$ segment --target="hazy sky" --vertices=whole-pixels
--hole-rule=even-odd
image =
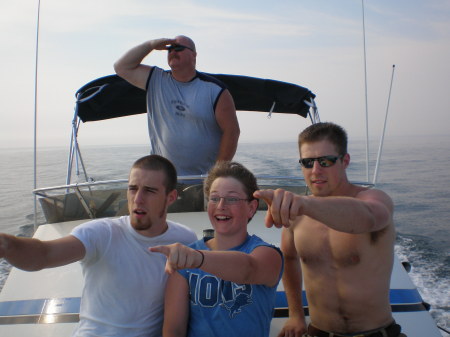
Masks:
[[[113,63],[128,49],[148,39],[189,35],[196,43],[198,52],[197,67],[199,71],[245,75],[291,82],[307,87],[317,95],[316,101],[322,121],[334,121],[344,126],[351,137],[362,136],[365,129],[364,67],[363,58],[362,7],[360,0],[217,1],[213,0],[77,0],[41,0],[38,81],[38,146],[58,145],[65,146],[69,143],[76,91],[88,81],[113,73]],[[370,137],[380,137],[387,104],[393,64],[396,64],[386,137],[413,135],[424,137],[433,134],[447,134],[450,129],[450,0],[365,0],[365,10]],[[25,0],[4,1],[0,3],[1,78],[0,83],[0,147],[33,146],[34,87],[37,9],[37,1]],[[80,144],[146,144],[148,139],[145,115],[83,124],[79,134]],[[266,114],[240,112],[238,116],[241,124],[241,141],[295,140],[299,131],[309,124],[308,120],[295,116],[274,115],[270,120]],[[143,62],[167,68],[166,52],[153,52]]]

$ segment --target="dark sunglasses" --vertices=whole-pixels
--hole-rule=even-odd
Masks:
[[[338,159],[342,158],[343,156],[344,155],[334,156],[328,155],[330,156],[325,156],[314,158],[307,158],[299,159],[299,163],[305,168],[309,169],[313,167],[314,165],[314,161],[317,161],[321,167],[330,167],[334,165]]]
[[[191,48],[183,45],[171,45],[167,47],[168,52],[171,53],[172,51],[179,52],[183,51],[185,49],[190,49],[188,50],[195,51]]]

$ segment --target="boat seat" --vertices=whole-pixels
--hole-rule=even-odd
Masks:
[[[203,185],[201,184],[188,185],[182,184],[178,184],[177,188],[178,192],[178,197],[175,203],[169,206],[168,212],[196,212],[205,210],[205,203],[203,189]]]
[[[119,201],[119,209],[115,216],[124,216],[129,215],[128,202],[126,199]]]
[[[107,212],[106,211],[119,196],[122,193],[118,192],[112,192],[108,197],[100,206],[96,211],[95,213],[96,217],[103,217],[108,216]]]

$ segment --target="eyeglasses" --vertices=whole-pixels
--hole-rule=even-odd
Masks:
[[[330,167],[334,165],[338,159],[342,158],[343,156],[344,155],[334,156],[328,155],[330,156],[325,156],[314,158],[307,158],[299,159],[299,162],[303,167],[308,169],[313,168],[314,164],[314,161],[317,161],[321,167]]]
[[[223,199],[225,204],[229,205],[233,205],[236,204],[241,201],[248,201],[251,199],[244,199],[236,197],[222,197],[214,196],[209,198],[209,202],[216,204],[220,203],[220,200]]]
[[[183,45],[171,45],[167,47],[168,52],[171,53],[172,51],[179,52],[183,51],[185,49],[190,49],[188,50],[195,51],[191,48]]]

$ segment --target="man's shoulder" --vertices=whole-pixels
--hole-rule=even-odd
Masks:
[[[361,187],[360,190],[359,188],[355,197],[358,199],[365,201],[375,201],[380,202],[384,204],[392,211],[393,207],[393,201],[389,195],[385,192],[382,190],[375,188],[365,188]]]
[[[388,196],[387,193],[380,189],[373,187],[361,186],[357,185],[353,185],[354,191],[356,192],[354,192],[357,197],[361,195],[379,195]]]
[[[193,233],[193,230],[189,227],[188,226],[174,221],[168,220],[167,219],[167,223],[170,229],[171,228],[172,228],[180,230],[185,230]]]
[[[114,223],[113,219],[107,218],[104,218],[100,219],[96,219],[85,222],[77,226],[73,229],[72,233],[74,233],[86,230],[98,230],[100,231],[106,228],[110,228],[110,226]]]
[[[170,234],[176,238],[180,238],[183,239],[183,243],[190,243],[197,240],[197,236],[193,230],[187,226],[176,222],[170,221],[168,219],[167,223],[169,228]]]
[[[171,78],[171,72],[172,71],[163,69],[157,66],[152,66],[147,80],[146,86],[147,90],[151,81],[154,82],[154,81],[158,82],[166,79]]]
[[[223,82],[217,78],[209,74],[197,71],[197,78],[202,81],[211,83],[215,84],[223,89],[227,89],[227,87],[224,82]]]

